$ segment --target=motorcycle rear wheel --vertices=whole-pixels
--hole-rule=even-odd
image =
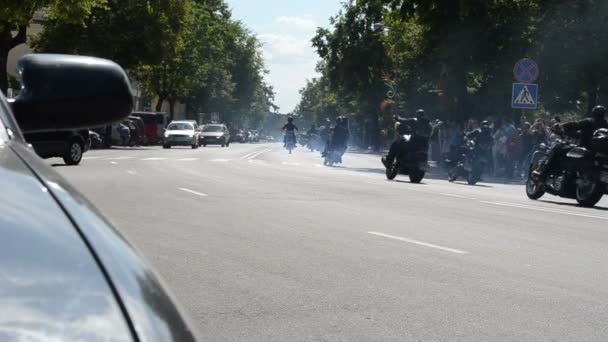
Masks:
[[[417,184],[421,182],[423,179],[425,175],[425,171],[417,170],[413,170],[409,175],[410,182],[413,183]]]
[[[481,179],[482,169],[480,166],[474,166],[467,178],[467,183],[470,185],[474,185]]]
[[[577,182],[576,189],[576,200],[581,206],[586,207],[593,207],[599,202],[603,195],[603,192],[599,183],[593,175],[589,172],[585,172],[582,176]]]

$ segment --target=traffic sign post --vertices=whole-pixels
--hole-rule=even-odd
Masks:
[[[538,84],[514,83],[512,89],[512,100],[511,104],[512,108],[527,109],[536,109],[538,105]]]
[[[540,71],[537,63],[531,59],[525,58],[520,60],[515,64],[513,72],[514,72],[514,76],[517,81],[521,83],[534,83],[538,78],[540,74]]]

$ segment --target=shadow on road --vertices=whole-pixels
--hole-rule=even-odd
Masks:
[[[595,210],[608,211],[608,207],[596,206],[592,208],[589,208],[583,207],[574,202],[572,203],[562,202],[547,200],[539,200],[537,201],[550,204],[554,204],[564,206],[582,208],[591,210]]]

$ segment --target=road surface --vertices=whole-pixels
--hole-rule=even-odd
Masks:
[[[59,166],[55,169],[78,187],[118,228],[160,272],[194,322],[204,341],[571,341],[608,341],[608,202],[605,198],[595,209],[578,208],[570,201],[547,195],[540,202],[526,199],[522,185],[484,183],[474,186],[426,178],[422,184],[409,184],[407,177],[399,176],[397,181],[386,181],[377,155],[346,154],[344,166],[332,168],[323,166],[318,154],[298,149],[291,156],[277,144],[234,144],[227,148],[154,148],[101,150],[88,152],[82,164],[74,167]],[[62,163],[59,159],[49,159],[49,163]]]

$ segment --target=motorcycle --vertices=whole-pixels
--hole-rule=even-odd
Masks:
[[[453,166],[448,172],[448,179],[451,183],[455,181],[460,177],[466,178],[468,185],[474,185],[480,181],[483,172],[487,163],[486,157],[486,153],[484,153],[488,147],[486,146],[480,146],[476,144],[475,140],[471,139],[467,139],[464,146],[464,150],[459,160],[455,164],[448,161],[448,165],[452,164]]]
[[[333,148],[328,151],[325,155],[324,160],[324,165],[329,166],[333,166],[336,164],[342,163],[342,159],[341,159],[343,155],[345,150],[341,148]]]
[[[285,147],[289,152],[289,154],[292,154],[292,150],[296,148],[296,138],[295,133],[286,133],[285,140]]]
[[[529,169],[528,178],[526,185],[526,195],[533,200],[537,200],[547,193],[564,198],[575,199],[582,207],[594,207],[600,200],[604,194],[608,194],[608,151],[605,150],[598,152],[571,144],[564,147],[566,153],[563,162],[546,169],[550,149],[544,143],[534,154]],[[605,142],[608,137],[604,137]]]
[[[395,179],[398,174],[408,175],[411,183],[420,183],[424,177],[425,174],[428,169],[428,153],[424,150],[414,150],[401,153],[393,160],[393,164],[386,168],[386,176],[389,181]],[[412,134],[405,134],[401,136],[407,144],[411,144]]]

